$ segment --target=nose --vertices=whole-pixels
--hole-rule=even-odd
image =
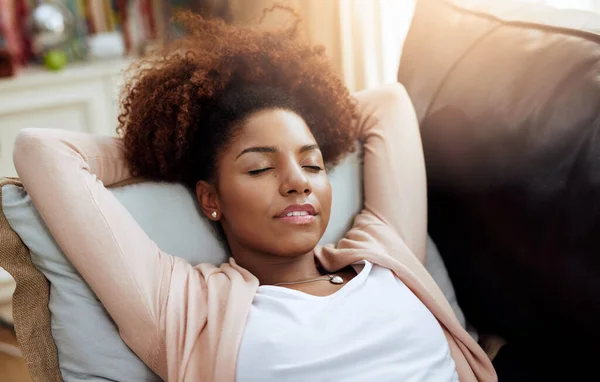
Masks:
[[[280,192],[282,196],[295,195],[293,194],[299,195],[300,194],[309,195],[312,193],[310,182],[303,168],[296,163],[286,166],[281,177],[282,181],[280,185]]]

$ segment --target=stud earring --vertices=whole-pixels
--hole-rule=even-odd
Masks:
[[[218,215],[216,211],[213,211],[211,214],[211,216],[215,219],[216,219]]]

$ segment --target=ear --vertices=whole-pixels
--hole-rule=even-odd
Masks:
[[[205,181],[199,181],[196,185],[196,194],[201,208],[204,214],[211,220],[216,221],[220,219],[221,215],[221,211],[219,207],[219,200],[217,192],[215,187],[211,184]],[[212,213],[216,212],[216,216]]]

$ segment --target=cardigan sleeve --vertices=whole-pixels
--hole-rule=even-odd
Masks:
[[[123,340],[146,364],[164,379],[166,375],[166,364],[161,319],[168,295],[177,293],[171,290],[171,279],[175,268],[180,278],[193,271],[192,267],[163,252],[146,234],[129,213],[105,187],[130,178],[130,173],[123,155],[121,139],[60,130],[40,129],[24,129],[17,137],[14,154],[14,163],[21,181],[57,243],[103,304],[116,324]],[[201,289],[204,284],[200,283],[196,286]]]

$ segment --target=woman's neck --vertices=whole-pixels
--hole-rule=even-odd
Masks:
[[[312,250],[304,255],[290,257],[266,254],[239,248],[231,248],[233,257],[239,265],[246,269],[258,278],[260,285],[272,285],[284,282],[293,282],[321,276]]]

